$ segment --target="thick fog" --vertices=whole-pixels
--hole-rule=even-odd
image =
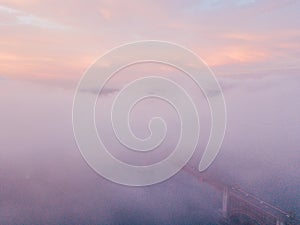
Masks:
[[[216,224],[220,217],[221,193],[183,170],[165,182],[152,186],[140,188],[127,187],[112,183],[95,173],[87,164],[82,157],[74,139],[72,127],[72,103],[76,85],[60,85],[58,81],[51,84],[8,79],[2,78],[0,82],[0,104],[1,108],[0,121],[1,126],[0,133],[0,224]],[[270,203],[288,211],[293,211],[300,216],[300,104],[300,76],[288,75],[270,75],[266,76],[234,76],[218,77],[223,90],[227,108],[228,117],[226,134],[219,154],[213,164],[205,173],[209,176],[231,185],[237,185]],[[96,118],[99,134],[103,136],[104,142],[115,155],[130,163],[143,164],[152,163],[160,157],[166,157],[177,142],[179,125],[177,116],[167,104],[149,99],[145,106],[137,106],[131,117],[133,130],[140,137],[148,136],[147,124],[152,115],[163,115],[169,127],[166,140],[157,150],[160,154],[150,153],[148,158],[141,154],[127,153],[125,148],[119,146],[105,117],[109,111],[104,104],[97,106]],[[209,112],[204,97],[191,87],[193,101],[199,101],[201,132],[198,150],[187,166],[196,168],[208,138],[210,121]],[[109,104],[120,87],[109,87],[100,97]],[[86,90],[91,94],[95,94],[93,90]]]

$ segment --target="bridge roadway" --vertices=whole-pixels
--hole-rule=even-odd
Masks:
[[[223,224],[231,224],[230,221],[234,216],[245,215],[253,221],[256,222],[252,224],[269,225],[300,225],[300,220],[297,219],[292,215],[286,212],[279,208],[272,205],[249,193],[237,186],[232,186],[213,179],[201,174],[198,170],[189,166],[186,166],[182,169],[189,174],[199,179],[199,181],[204,182],[208,184],[221,192],[223,197],[222,202],[222,210]]]

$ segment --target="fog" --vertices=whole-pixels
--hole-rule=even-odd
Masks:
[[[5,79],[0,79],[1,126],[0,133],[0,224],[216,224],[220,217],[221,193],[184,171],[166,181],[156,185],[140,188],[128,187],[112,183],[95,173],[87,164],[82,157],[74,139],[72,127],[72,103],[76,85],[52,84]],[[237,185],[270,203],[288,211],[295,211],[300,217],[300,141],[299,137],[300,131],[300,76],[268,75],[264,76],[233,76],[219,77],[226,101],[228,117],[226,134],[220,153],[212,165],[205,173],[209,176],[232,185]],[[104,105],[97,106],[97,125],[104,140],[114,154],[131,163],[151,163],[162,156],[166,157],[172,150],[177,141],[179,125],[176,113],[172,113],[166,104],[149,100],[145,109],[141,106],[134,110],[131,118],[133,130],[141,137],[147,136],[147,122],[151,116],[161,113],[168,125],[167,141],[157,149],[161,154],[152,153],[144,160],[141,155],[124,153],[124,148],[116,142],[105,116],[109,112]],[[200,142],[197,151],[187,166],[197,168],[202,153],[209,133],[209,112],[203,96],[191,88],[193,99],[202,103],[199,105],[201,128]],[[100,97],[109,102],[118,91],[118,87],[110,87]],[[86,90],[94,95],[94,90]]]

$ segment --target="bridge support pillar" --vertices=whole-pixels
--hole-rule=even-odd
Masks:
[[[229,197],[228,199],[229,195],[228,197],[229,193],[228,188],[226,185],[223,189],[222,204],[222,216],[225,218],[227,218],[228,214],[228,203]]]
[[[281,221],[277,219],[276,221],[276,225],[283,225],[285,224]]]

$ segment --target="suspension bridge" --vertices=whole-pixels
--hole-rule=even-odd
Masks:
[[[238,224],[253,225],[300,225],[300,221],[293,215],[277,207],[272,205],[253,195],[249,193],[241,188],[236,186],[232,186],[210,178],[204,176],[196,169],[186,166],[185,165],[184,171],[190,174],[195,177],[200,181],[208,184],[216,189],[222,193],[221,219],[220,224],[225,225],[240,225]]]

